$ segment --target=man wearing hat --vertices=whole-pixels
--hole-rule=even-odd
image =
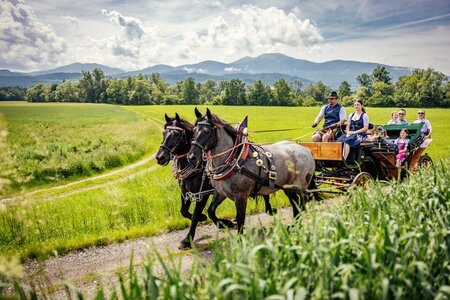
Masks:
[[[327,142],[332,139],[334,133],[332,129],[338,128],[345,123],[347,117],[345,108],[337,103],[338,101],[338,96],[336,91],[332,91],[328,97],[328,105],[324,105],[321,109],[312,126],[314,128],[318,125],[322,118],[326,119],[325,120],[323,129],[316,131],[312,138],[312,142],[321,142],[319,141]]]

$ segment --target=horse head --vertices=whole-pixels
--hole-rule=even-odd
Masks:
[[[189,143],[192,138],[193,130],[193,125],[187,121],[183,119],[176,113],[174,118],[169,117],[166,113],[165,116],[166,123],[164,126],[163,136],[163,140],[157,153],[156,158],[159,165],[167,165],[170,160],[176,155],[186,154],[189,149],[190,144]]]
[[[216,129],[223,126],[219,121],[218,117],[212,114],[207,107],[206,114],[202,115],[199,110],[195,107],[195,114],[197,118],[195,124],[193,135],[193,139],[191,142],[191,147],[187,156],[190,163],[194,165],[198,164],[202,160],[203,154],[214,148],[217,142]]]

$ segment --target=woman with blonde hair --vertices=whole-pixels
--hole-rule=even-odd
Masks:
[[[392,111],[391,114],[391,118],[388,122],[387,125],[393,125],[398,124],[398,120],[399,114],[398,116],[398,111]]]

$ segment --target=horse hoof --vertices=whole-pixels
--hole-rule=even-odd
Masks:
[[[178,247],[179,250],[187,250],[192,248],[191,243],[188,241],[185,240],[181,241]]]
[[[207,220],[208,219],[206,215],[204,214],[202,214],[199,219],[199,222],[203,222]]]
[[[234,227],[234,223],[232,221],[224,219],[220,220],[219,221],[217,224],[218,228],[222,229],[226,228],[230,228],[230,229]]]

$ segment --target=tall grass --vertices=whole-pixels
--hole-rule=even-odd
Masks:
[[[190,221],[181,217],[179,210],[181,205],[180,200],[180,190],[176,180],[170,176],[170,167],[164,168],[160,167],[153,171],[127,180],[90,191],[81,192],[61,199],[47,201],[19,202],[0,206],[0,254],[17,255],[23,258],[34,257],[44,257],[51,254],[55,250],[61,253],[94,245],[103,245],[111,242],[151,235],[167,230],[181,229],[189,225]],[[235,215],[234,203],[227,201],[218,209],[218,214],[231,218]],[[250,201],[248,212],[264,211],[263,202]],[[275,206],[288,203],[282,195],[279,200],[272,199],[271,203]]]
[[[450,260],[449,243],[450,239],[449,188],[450,180],[448,164],[442,163],[428,170],[422,170],[403,183],[393,183],[391,192],[386,193],[385,189],[375,182],[366,189],[353,191],[346,202],[336,202],[330,205],[310,205],[307,213],[303,213],[297,223],[287,228],[278,220],[272,228],[249,231],[243,236],[230,235],[223,240],[217,241],[213,247],[213,258],[207,261],[198,258],[188,274],[183,274],[179,265],[162,260],[158,254],[145,264],[140,274],[131,271],[128,279],[122,277],[112,296],[127,299],[304,299],[448,299],[450,295]],[[155,261],[163,264],[163,275],[157,276],[153,268]],[[98,292],[99,299],[105,298],[105,291],[101,287]]]

